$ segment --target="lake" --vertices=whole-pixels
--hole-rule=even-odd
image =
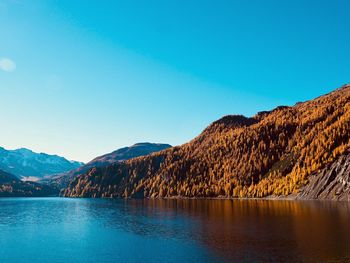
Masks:
[[[115,262],[350,262],[350,203],[313,201],[226,200],[119,200],[97,199],[41,198],[0,198],[0,262],[66,262],[100,262],[104,263]]]

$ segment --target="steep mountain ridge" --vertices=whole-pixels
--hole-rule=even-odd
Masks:
[[[13,150],[7,150],[0,146],[0,169],[9,173],[16,175],[18,178],[26,180],[37,180],[46,176],[59,173],[75,169],[83,164],[81,162],[71,161],[59,156],[55,155],[51,155],[44,153],[36,153],[28,149],[24,148]]]
[[[346,85],[330,93],[309,101],[298,103],[294,107],[282,106],[270,111],[261,112],[250,118],[238,115],[226,116],[208,126],[200,135],[184,145],[168,149],[161,152],[104,167],[92,169],[86,174],[80,176],[71,182],[62,195],[76,197],[206,197],[257,197],[298,195],[302,197],[301,193],[310,182],[314,176],[322,174],[323,169],[328,169],[347,153],[350,147],[349,137],[350,133],[350,85]],[[347,195],[338,192],[336,196],[326,197],[337,199]]]

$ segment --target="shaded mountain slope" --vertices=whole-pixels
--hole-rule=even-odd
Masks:
[[[7,150],[1,147],[0,148],[0,169],[7,172],[15,175],[20,178],[25,179],[29,179],[33,180],[54,174],[68,171],[80,167],[83,163],[68,160],[62,157],[55,155],[50,155],[43,153],[36,153],[28,149],[23,148],[14,150]]]
[[[60,188],[66,187],[70,180],[79,175],[88,172],[91,168],[98,167],[106,166],[116,162],[122,161],[160,151],[172,147],[168,144],[152,143],[145,142],[143,143],[138,143],[133,145],[129,147],[125,147],[104,155],[97,157],[91,161],[80,167],[76,169],[70,171],[66,173],[60,174],[51,179],[49,183],[55,185]]]
[[[50,196],[58,194],[58,190],[50,187],[33,182],[24,182],[20,180],[15,176],[4,171],[0,170],[0,197],[29,197]]]
[[[2,184],[16,182],[20,181],[17,177],[11,174],[4,171],[0,170],[0,184]]]
[[[349,153],[350,119],[350,86],[346,85],[331,93],[303,103],[298,103],[292,107],[282,106],[270,111],[261,112],[249,119],[243,116],[226,116],[210,125],[198,137],[186,144],[146,156],[99,168],[95,168],[73,180],[62,194],[66,196],[79,197],[177,197],[256,197],[296,195],[309,184],[313,177],[322,174],[323,169],[327,170],[343,156]]]

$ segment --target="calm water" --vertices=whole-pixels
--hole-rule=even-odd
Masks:
[[[0,262],[100,262],[104,263],[115,262],[350,262],[350,205],[346,203],[322,202],[271,201],[189,200],[105,200],[49,198],[0,198]]]

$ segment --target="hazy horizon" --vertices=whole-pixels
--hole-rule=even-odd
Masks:
[[[251,116],[262,110],[268,110],[280,105],[293,105],[297,102],[311,99],[331,91],[350,81],[349,74],[348,30],[350,23],[347,18],[350,8],[350,2],[340,0],[335,3],[324,1],[293,2],[283,1],[241,1],[198,2],[176,1],[172,2],[154,1],[148,3],[133,1],[112,3],[92,1],[42,1],[0,0],[0,65],[0,92],[2,101],[0,109],[3,113],[0,146],[7,149],[28,148],[34,151],[60,155],[70,160],[87,162],[95,157],[138,142],[155,142],[179,145],[188,141],[200,133],[210,123],[227,114],[240,114]]]

